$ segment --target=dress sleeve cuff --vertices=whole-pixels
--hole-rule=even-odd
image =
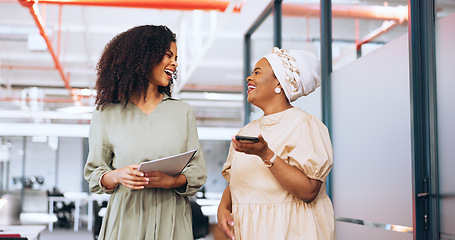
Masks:
[[[173,188],[176,193],[180,195],[186,196],[190,196],[195,194],[199,189],[205,181],[205,177],[204,180],[203,180],[195,176],[193,176],[184,172],[180,173],[185,176],[187,179],[187,183],[181,187],[177,188]]]

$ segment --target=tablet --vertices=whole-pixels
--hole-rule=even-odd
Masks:
[[[138,171],[144,172],[156,171],[160,171],[172,176],[178,175],[193,157],[198,149],[195,149],[190,151],[175,155],[154,160],[143,162],[139,165]]]

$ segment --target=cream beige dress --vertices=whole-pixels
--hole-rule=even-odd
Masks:
[[[257,120],[251,122],[239,131],[239,135],[256,136],[261,134],[268,143],[270,148],[290,165],[297,168],[310,178],[319,180],[323,182],[322,186],[315,200],[308,204],[296,198],[284,189],[273,176],[268,168],[258,156],[237,152],[231,147],[227,160],[223,167],[222,173],[229,184],[232,200],[232,211],[234,219],[234,232],[236,240],[290,240],[294,239],[313,240],[326,240],[335,239],[334,232],[335,228],[333,207],[331,201],[326,193],[325,181],[332,167],[332,147],[328,131],[324,124],[315,117],[298,108],[291,108],[281,112],[264,116]]]
[[[108,105],[103,111],[95,111],[90,125],[89,146],[89,154],[84,174],[89,184],[92,193],[107,193],[112,194],[103,221],[99,236],[99,240],[193,240],[192,229],[191,209],[187,196],[192,195],[206,182],[206,166],[198,138],[195,119],[192,109],[187,103],[165,96],[153,112],[147,115],[131,102],[124,108],[122,103]],[[130,190],[121,185],[113,191],[107,191],[101,187],[99,180],[103,173],[129,165],[182,153],[196,148],[200,149],[181,173],[187,177],[187,183],[183,188],[173,189],[149,188],[141,190]]]

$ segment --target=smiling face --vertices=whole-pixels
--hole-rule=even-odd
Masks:
[[[271,66],[265,58],[261,58],[256,64],[252,73],[252,75],[247,78],[248,86],[248,96],[247,100],[249,102],[262,109],[262,108],[271,102],[273,98],[277,95],[279,95],[275,93],[275,87],[280,87],[279,82],[275,76]]]
[[[157,86],[161,86],[165,87],[169,85],[169,82],[172,77],[172,76],[178,65],[177,62],[177,47],[175,42],[171,42],[170,49],[166,51],[166,52],[162,60],[157,65],[153,67],[151,76],[150,83]]]

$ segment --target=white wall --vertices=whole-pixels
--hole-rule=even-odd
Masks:
[[[332,135],[334,150],[333,187],[333,199],[336,216],[365,220],[377,223],[390,224],[395,224],[412,227],[412,188],[411,165],[410,99],[407,34],[390,42],[379,49],[332,73]],[[412,233],[399,233],[346,223],[337,222],[337,239],[412,239]]]

